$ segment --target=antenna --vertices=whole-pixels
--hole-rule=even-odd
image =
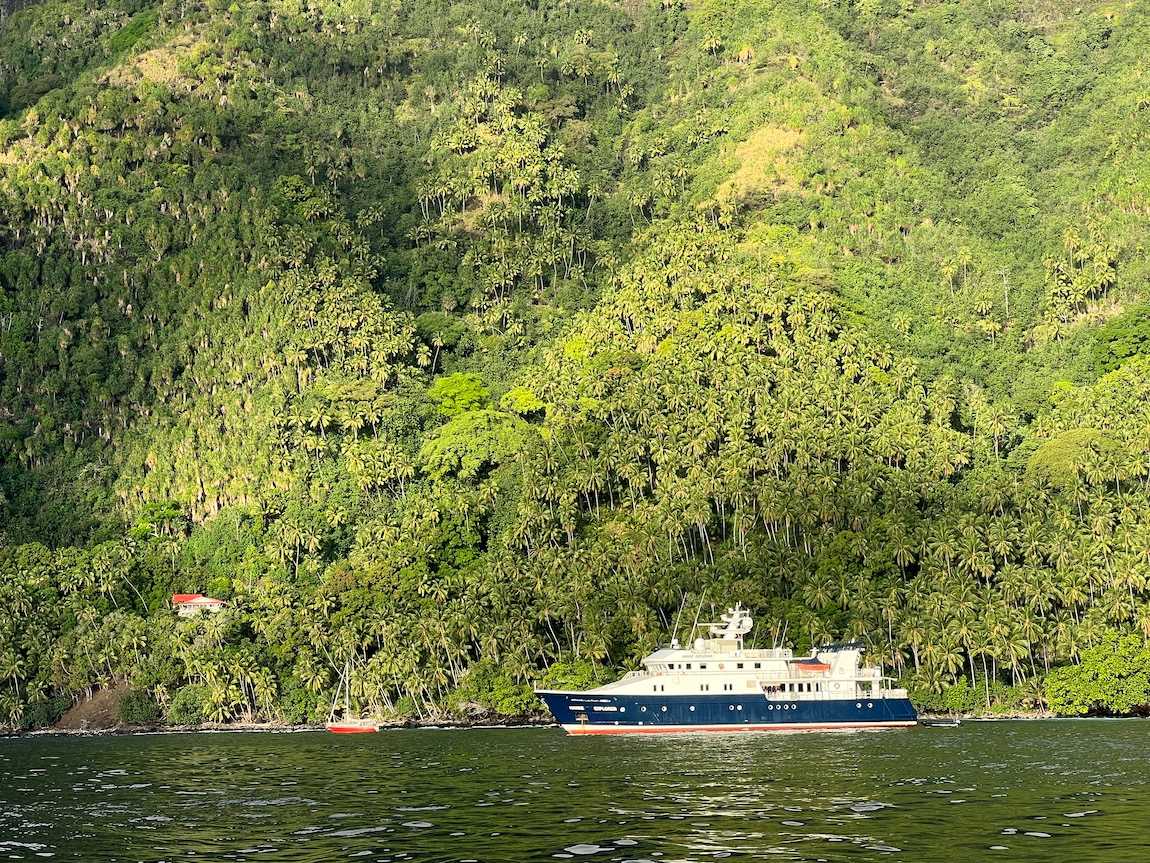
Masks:
[[[698,627],[698,621],[705,598],[706,594],[706,589],[704,589],[693,623],[691,635],[693,637],[695,629]]]
[[[677,636],[681,615],[685,605],[686,597],[685,592],[681,592],[681,602],[678,610],[676,614],[674,626],[671,635],[672,637],[672,641],[677,641]]]

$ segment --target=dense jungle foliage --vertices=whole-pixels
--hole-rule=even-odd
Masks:
[[[1138,711],[1150,703],[1150,274],[1144,243],[1150,223],[1150,7],[1120,0],[910,0],[533,0],[49,0],[4,4],[0,19],[0,605],[0,727],[45,724],[96,688],[128,684],[127,719],[304,721],[324,716],[346,666],[357,709],[392,715],[533,711],[532,682],[589,685],[631,665],[671,634],[678,609],[743,601],[755,611],[759,647],[784,630],[793,648],[858,637],[930,707],[965,711],[1052,706],[1065,713]],[[196,590],[228,601],[223,613],[177,620],[169,595]]]

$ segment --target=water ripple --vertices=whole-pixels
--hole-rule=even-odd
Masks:
[[[916,729],[888,734],[577,739],[553,730],[391,732],[352,741],[323,734],[38,738],[0,741],[0,861],[41,859],[170,861],[213,860],[279,862],[344,860],[509,863],[557,859],[675,863],[710,860],[879,861],[969,860],[1143,862],[1150,846],[1150,773],[1143,722],[982,723],[951,729]]]

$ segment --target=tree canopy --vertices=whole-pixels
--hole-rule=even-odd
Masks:
[[[567,2],[317,0],[48,0],[0,6],[0,603],[0,726],[46,724],[61,705],[117,681],[138,690],[130,712],[182,721],[318,717],[348,665],[357,707],[421,716],[478,702],[507,713],[531,708],[532,680],[599,681],[670,637],[679,607],[742,601],[755,611],[764,640],[785,631],[795,649],[857,637],[925,701],[970,707],[1043,702],[1070,713],[1141,710],[1150,610],[1150,325],[1147,321],[1150,116],[1143,71],[1150,13],[1139,4],[984,2]],[[193,590],[228,600],[226,612],[178,621],[169,594]]]

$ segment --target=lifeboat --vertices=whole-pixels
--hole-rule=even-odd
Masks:
[[[829,672],[832,666],[817,659],[803,659],[795,660],[793,664],[801,671],[813,673],[822,673]]]

